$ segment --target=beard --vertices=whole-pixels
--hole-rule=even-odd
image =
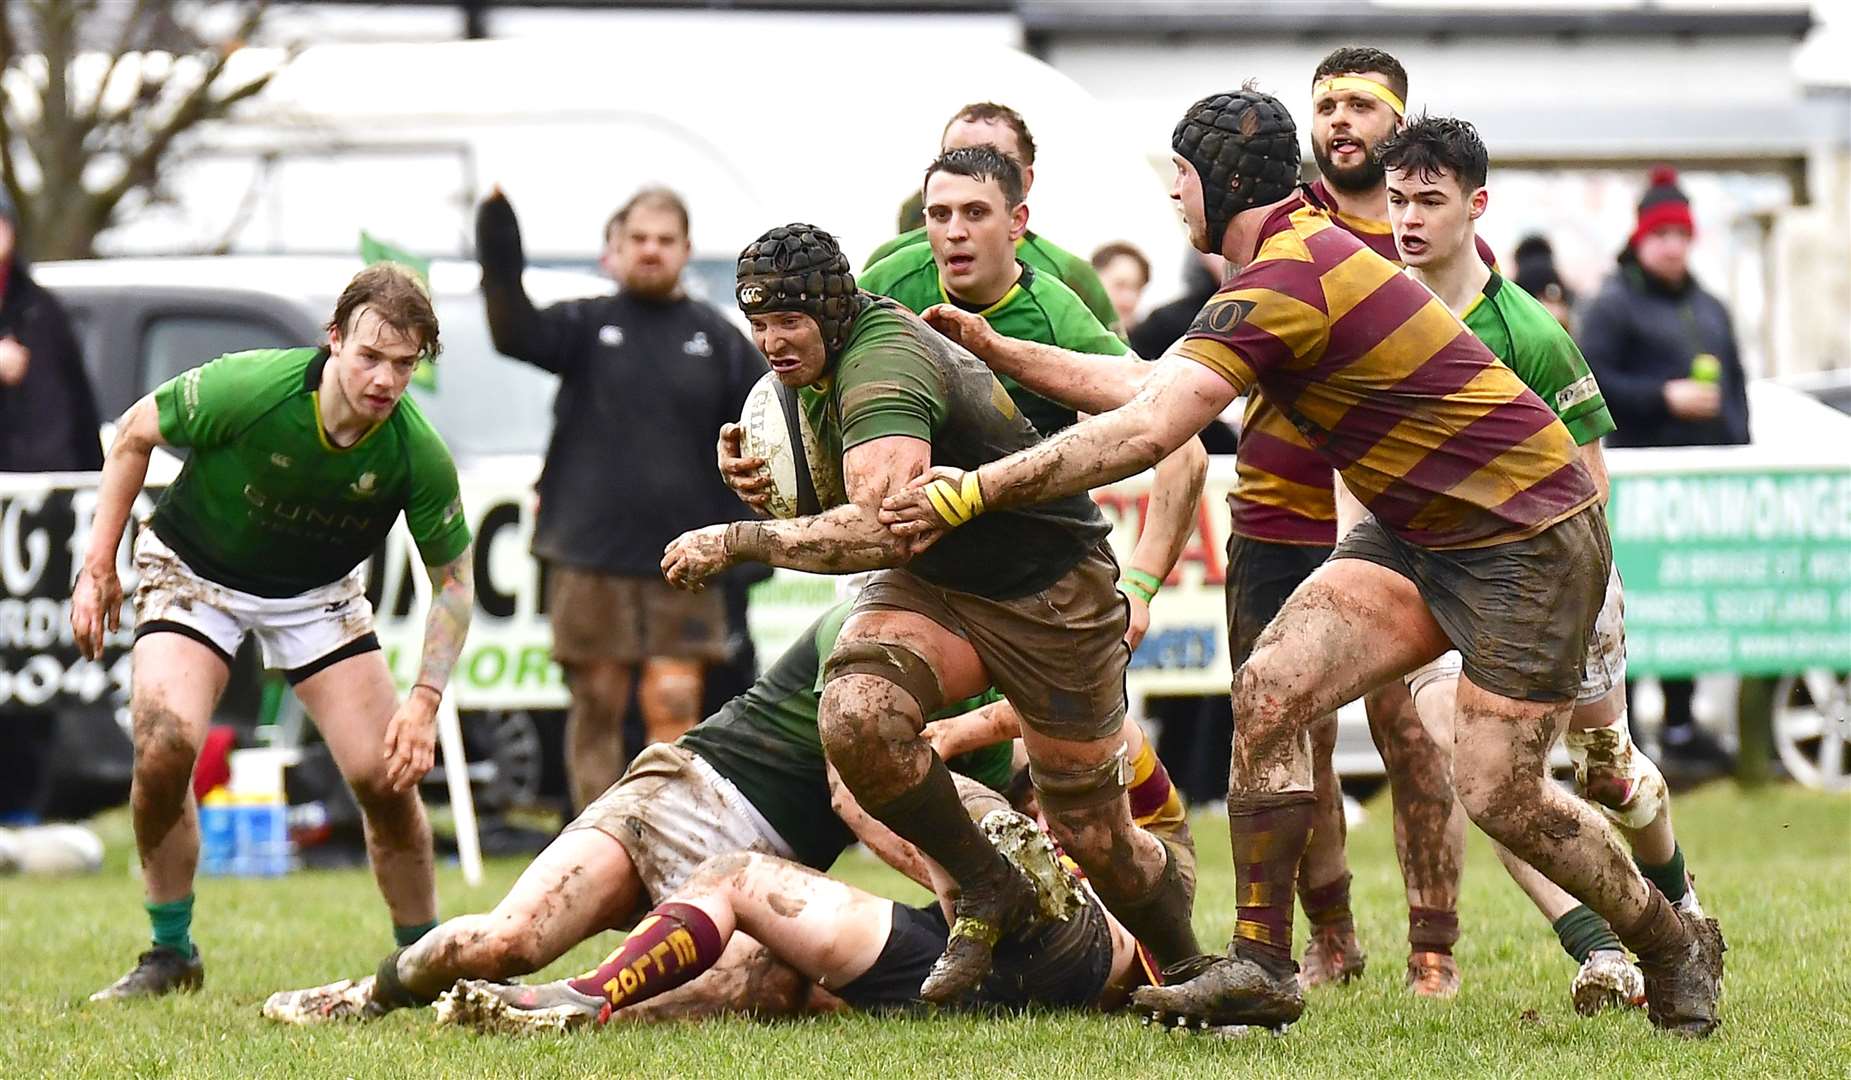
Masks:
[[[1349,194],[1367,194],[1384,183],[1385,169],[1376,158],[1373,147],[1365,146],[1365,161],[1359,165],[1341,168],[1334,166],[1325,145],[1315,142],[1313,146],[1314,160],[1321,175],[1331,187]]]

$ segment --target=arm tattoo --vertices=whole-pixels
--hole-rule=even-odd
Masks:
[[[426,624],[418,682],[428,684],[441,690],[447,683],[461,652],[474,612],[473,544],[450,563],[428,568],[433,584],[433,596]]]

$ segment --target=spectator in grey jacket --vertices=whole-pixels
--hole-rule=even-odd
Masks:
[[[1653,169],[1650,186],[1639,204],[1636,227],[1619,259],[1619,268],[1581,311],[1579,343],[1605,397],[1618,429],[1606,441],[1616,447],[1698,446],[1747,443],[1749,438],[1745,380],[1730,318],[1722,303],[1699,285],[1689,273],[1688,256],[1695,230],[1690,206],[1671,169]],[[1731,765],[1727,753],[1695,725],[1691,710],[1692,680],[1664,680],[1665,712],[1660,761],[1666,773],[1695,778],[1724,771]]]

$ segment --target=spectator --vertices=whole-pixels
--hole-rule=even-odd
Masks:
[[[497,350],[560,375],[554,430],[539,485],[540,509],[532,551],[548,565],[548,608],[553,627],[555,659],[565,668],[570,694],[566,746],[569,787],[575,808],[581,808],[621,777],[626,759],[621,727],[635,688],[647,741],[672,741],[699,720],[706,667],[727,659],[727,616],[721,588],[693,594],[669,588],[659,574],[662,551],[681,532],[743,514],[712,464],[715,432],[737,417],[750,388],[765,370],[758,353],[718,309],[685,295],[680,280],[690,254],[687,208],[667,189],[648,188],[632,197],[607,223],[601,265],[620,285],[618,293],[535,309],[520,283],[525,260],[514,210],[497,189],[477,212],[477,243],[490,328]]]
[[[1697,446],[1747,443],[1748,421],[1744,376],[1730,319],[1722,303],[1693,280],[1687,262],[1695,228],[1688,200],[1677,184],[1675,171],[1662,166],[1651,173],[1650,185],[1638,206],[1637,223],[1614,273],[1581,312],[1580,345],[1607,401],[1618,429],[1607,440],[1615,447]],[[1678,772],[1692,778],[1728,769],[1729,756],[1694,723],[1691,707],[1693,684],[1690,680],[1664,680],[1665,711],[1660,762],[1667,774]]]
[[[17,250],[19,220],[13,203],[0,191],[0,472],[83,471],[101,469],[102,458],[97,407],[68,316],[52,295],[33,280]]]
[[[1120,321],[1121,334],[1128,334],[1136,322],[1136,315],[1142,295],[1150,280],[1150,263],[1138,248],[1128,242],[1116,241],[1102,246],[1093,253],[1090,261],[1108,295]]]
[[[1574,296],[1562,282],[1555,264],[1552,246],[1546,238],[1537,234],[1531,234],[1520,241],[1515,249],[1513,281],[1522,289],[1538,300],[1565,328],[1572,330],[1572,315]]]
[[[10,199],[0,190],[0,472],[96,471],[102,463],[97,407],[70,321],[56,298],[32,279],[18,250],[19,216]],[[36,822],[43,805],[49,773],[49,756],[56,737],[56,713],[35,711],[0,714],[0,824]]]

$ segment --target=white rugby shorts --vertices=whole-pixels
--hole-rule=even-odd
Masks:
[[[374,632],[373,609],[365,596],[359,567],[338,581],[287,598],[264,598],[226,587],[197,574],[148,527],[142,528],[135,545],[135,565],[140,578],[135,593],[137,639],[152,632],[178,632],[215,650],[229,666],[247,634],[256,634],[267,667],[283,670],[293,685],[342,659],[380,648]]]

